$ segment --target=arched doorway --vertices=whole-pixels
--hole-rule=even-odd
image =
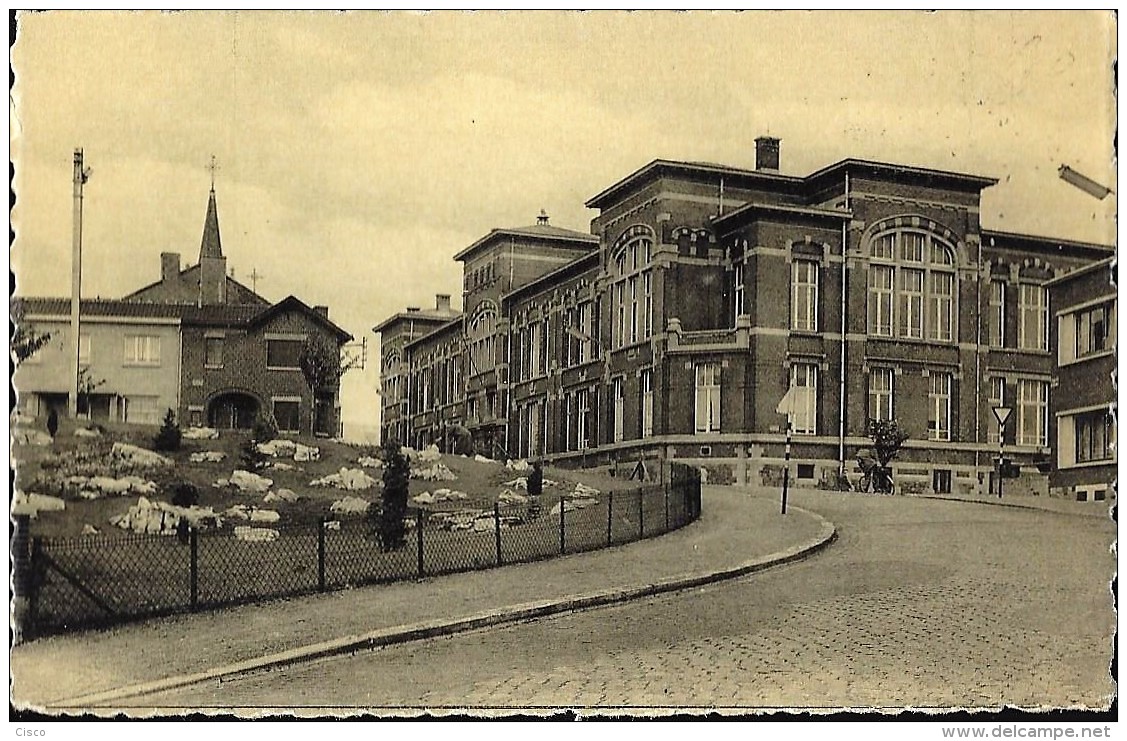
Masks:
[[[208,406],[208,423],[210,427],[221,429],[248,429],[252,427],[259,410],[259,403],[255,397],[245,392],[230,391],[220,394],[211,400]]]

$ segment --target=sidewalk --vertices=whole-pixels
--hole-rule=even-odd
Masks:
[[[1105,518],[1110,518],[1110,508],[1117,503],[1114,498],[1101,501],[1087,501],[1081,502],[1055,497],[1023,495],[1004,495],[1001,499],[997,495],[929,494],[914,495],[923,498],[947,500],[1048,511],[1060,514]]]
[[[834,526],[815,514],[791,507],[785,517],[779,515],[776,502],[733,489],[706,488],[701,520],[673,533],[632,544],[544,561],[404,583],[381,585],[123,625],[113,629],[54,636],[16,647],[11,654],[12,700],[16,706],[47,707],[113,706],[113,698],[328,655],[646,596],[734,576],[798,557],[833,540]]]

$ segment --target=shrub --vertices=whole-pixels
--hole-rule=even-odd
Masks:
[[[199,493],[197,488],[191,483],[181,481],[174,484],[170,487],[172,491],[171,503],[176,506],[185,508],[198,505],[199,499]]]
[[[260,411],[257,415],[253,424],[252,433],[253,439],[261,443],[269,442],[277,437],[279,432],[277,423],[274,417],[271,413]]]
[[[266,468],[268,461],[268,456],[258,449],[258,442],[254,437],[250,437],[241,445],[240,460],[243,470],[250,472],[257,472]]]
[[[181,432],[176,422],[173,410],[169,408],[166,413],[161,427],[153,441],[153,449],[160,452],[173,452],[179,450],[181,442]]]
[[[398,442],[390,440],[384,444],[382,452],[385,465],[383,473],[383,488],[381,506],[374,516],[378,518],[378,534],[382,550],[389,551],[401,549],[406,546],[405,522],[410,471],[409,461],[402,452]]]

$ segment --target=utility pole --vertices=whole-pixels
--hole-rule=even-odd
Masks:
[[[78,416],[78,404],[80,361],[80,304],[81,282],[83,187],[89,176],[90,170],[83,167],[83,148],[75,148],[74,152],[73,185],[72,277],[71,316],[71,328],[70,347],[72,364],[70,378],[70,393],[68,399],[68,413],[72,419]]]

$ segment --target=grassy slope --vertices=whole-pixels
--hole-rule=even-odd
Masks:
[[[288,488],[302,497],[296,502],[262,502],[263,494],[241,493],[234,489],[213,487],[215,480],[229,477],[235,468],[240,468],[240,450],[247,433],[225,431],[219,440],[185,440],[180,450],[170,456],[175,462],[175,470],[152,477],[161,485],[188,480],[200,490],[200,505],[220,511],[239,503],[279,511],[282,524],[328,515],[331,503],[344,496],[357,496],[372,501],[379,501],[380,489],[352,492],[309,485],[312,480],[338,471],[343,466],[357,469],[356,459],[375,450],[300,436],[296,441],[320,448],[319,461],[297,463],[284,461],[299,468],[293,471],[266,470],[261,474],[274,480],[273,489]],[[410,496],[442,487],[467,492],[468,500],[437,505],[433,509],[490,508],[504,488],[500,485],[521,475],[498,464],[481,463],[458,456],[443,456],[442,462],[458,475],[457,481],[444,482],[410,481]],[[109,524],[109,519],[128,510],[137,500],[136,495],[89,500],[69,498],[64,512],[41,512],[32,525],[33,534],[45,536],[79,536],[85,523],[110,536],[125,533]],[[12,453],[17,469],[17,488],[34,491],[32,483],[46,461],[66,451],[97,445],[89,438],[74,438],[72,424],[64,420],[54,443],[49,446],[13,445]],[[555,504],[561,493],[570,492],[578,481],[603,491],[634,489],[638,483],[614,479],[599,470],[574,471],[545,468],[545,478],[561,482],[562,486],[546,487],[542,500],[545,511]],[[112,425],[107,432],[106,441],[122,440],[150,448],[156,427]],[[227,457],[221,462],[191,463],[190,453],[210,450],[223,451]],[[381,469],[364,469],[375,478],[381,478]],[[154,498],[169,501],[171,495],[162,492]]]

